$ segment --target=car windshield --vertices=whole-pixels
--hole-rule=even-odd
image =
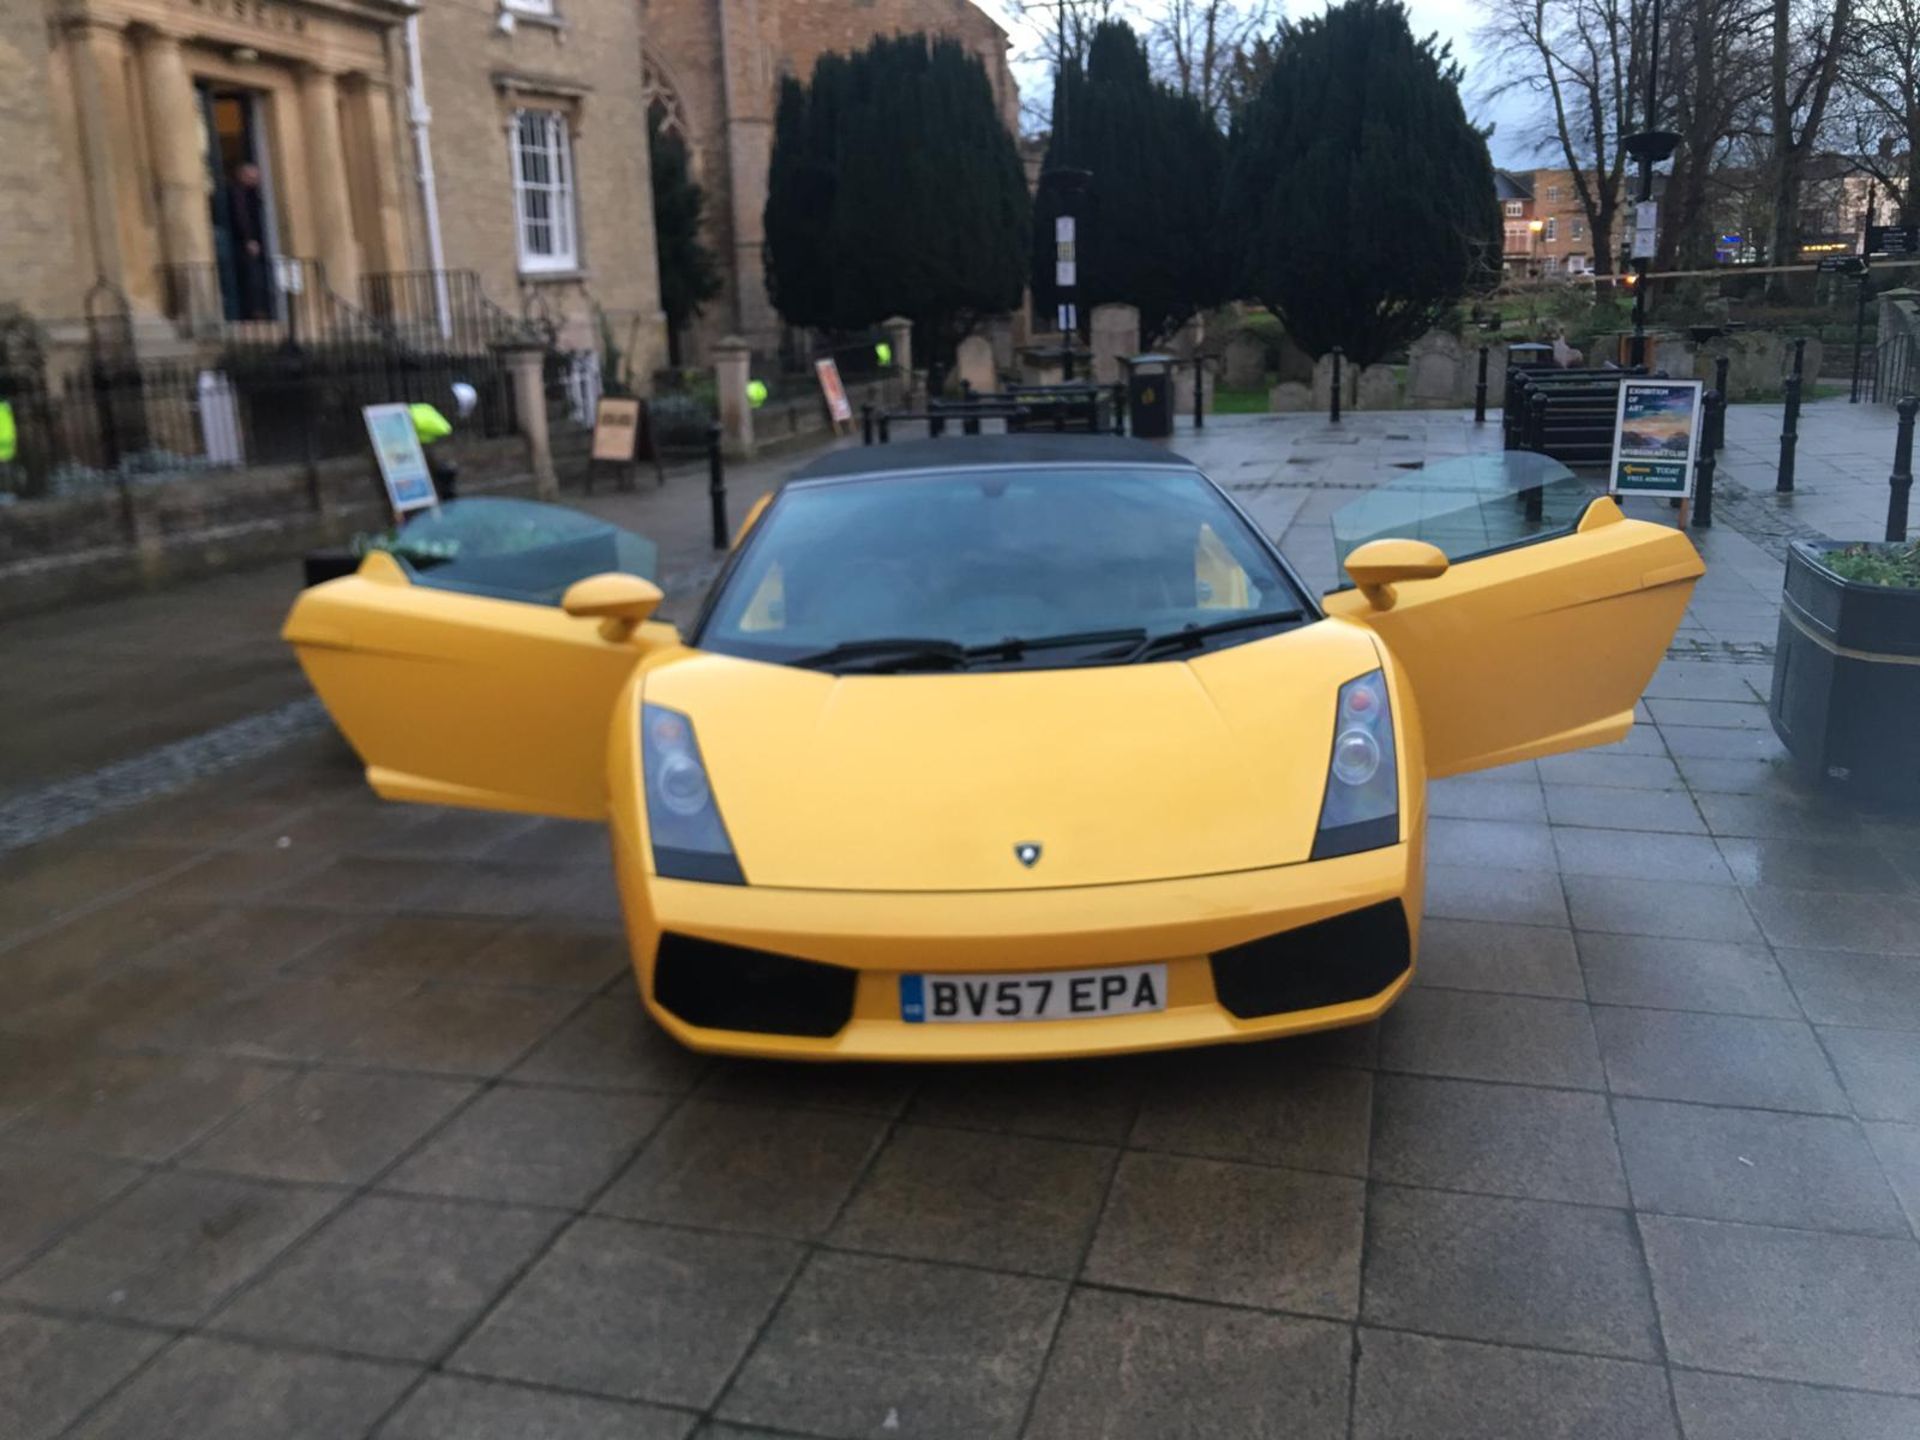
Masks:
[[[588,575],[620,571],[654,579],[658,551],[653,542],[578,511],[531,501],[481,497],[451,501],[414,515],[400,531],[392,549],[415,585],[556,607],[572,582]]]
[[[1597,491],[1561,462],[1532,451],[1505,451],[1443,460],[1401,473],[1336,511],[1333,518],[1336,565],[1361,544],[1380,538],[1418,539],[1434,544],[1452,561],[1572,529]]]
[[[1313,611],[1239,513],[1198,472],[1170,467],[1053,466],[866,477],[791,486],[766,513],[715,597],[695,643],[721,653],[836,669],[878,670],[989,665],[1057,666],[1164,658],[1190,649],[1256,639]]]

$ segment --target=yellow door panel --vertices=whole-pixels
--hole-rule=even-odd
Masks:
[[[362,572],[303,591],[283,628],[315,690],[364,763],[371,786],[387,798],[595,820],[606,816],[606,740],[609,717],[619,690],[646,653],[678,640],[671,626],[644,624],[628,640],[609,641],[595,620],[570,616],[557,607],[496,599],[413,585],[389,556],[372,556]]]
[[[1704,564],[1684,534],[1665,526],[1625,519],[1612,500],[1593,501],[1575,533],[1464,560],[1433,579],[1403,581],[1386,588],[1382,609],[1356,588],[1327,595],[1324,608],[1376,631],[1409,681],[1424,732],[1429,775],[1439,777],[1618,740],[1631,725],[1633,708],[1670,642]]]

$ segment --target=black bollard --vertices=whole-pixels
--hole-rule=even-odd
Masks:
[[[871,402],[863,403],[861,410],[862,418],[862,435],[863,445],[870,446],[874,443],[874,407]]]
[[[1490,346],[1482,345],[1479,349],[1476,387],[1475,392],[1475,424],[1484,424],[1486,419],[1488,387],[1488,373]]]
[[[1341,419],[1341,378],[1343,349],[1335,345],[1331,351],[1333,363],[1331,369],[1330,408],[1330,423],[1339,423]]]
[[[1118,382],[1113,387],[1113,422],[1112,433],[1117,436],[1124,436],[1127,428],[1127,385],[1123,382]]]
[[[725,550],[729,543],[729,531],[724,470],[721,446],[721,428],[717,423],[709,424],[707,435],[709,475],[709,496],[713,549]]]
[[[1909,494],[1913,483],[1913,449],[1916,411],[1920,411],[1920,398],[1908,394],[1897,403],[1898,422],[1893,470],[1889,480],[1890,492],[1885,539],[1890,542],[1905,542],[1908,525]]]
[[[1795,451],[1797,444],[1797,427],[1801,398],[1802,376],[1805,339],[1797,339],[1794,343],[1793,368],[1784,385],[1785,399],[1783,423],[1776,483],[1776,493],[1793,493],[1795,486]]]
[[[1204,424],[1203,402],[1204,398],[1204,357],[1196,353],[1195,360],[1194,426],[1196,430],[1203,428]]]
[[[945,416],[940,407],[940,402],[929,400],[928,431],[929,438],[939,438],[945,435]]]
[[[1715,362],[1714,388],[1721,398],[1717,421],[1714,428],[1712,447],[1716,454],[1724,447],[1726,410],[1729,393],[1728,383],[1729,377],[1730,357],[1720,355]]]
[[[1539,453],[1545,452],[1545,422],[1548,401],[1545,394],[1536,392],[1528,399],[1527,418],[1524,448]],[[1525,520],[1538,523],[1544,516],[1544,492],[1542,486],[1532,486],[1523,491]]]
[[[880,444],[890,443],[890,418],[888,412],[882,410],[878,417],[877,437]]]
[[[1696,480],[1691,525],[1695,529],[1711,528],[1713,489],[1716,463],[1714,447],[1703,443],[1696,469]],[[1704,428],[1716,435],[1724,424],[1724,399],[1718,390],[1708,390],[1703,397],[1704,413]]]

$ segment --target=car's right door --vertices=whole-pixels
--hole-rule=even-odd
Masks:
[[[1323,602],[1328,612],[1361,623],[1379,634],[1410,683],[1420,718],[1429,775],[1435,778],[1618,740],[1631,725],[1635,705],[1670,643],[1704,564],[1684,533],[1667,526],[1627,519],[1612,500],[1594,496],[1563,467],[1486,467],[1454,489],[1409,480],[1373,492],[1336,531],[1342,550],[1388,534],[1431,541],[1449,552],[1450,567],[1437,578],[1396,584],[1385,609],[1354,588],[1336,591]],[[1538,483],[1508,489],[1515,474]]]

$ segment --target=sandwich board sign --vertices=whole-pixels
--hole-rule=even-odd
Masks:
[[[851,422],[852,412],[836,362],[832,357],[825,357],[814,361],[816,376],[835,429],[841,424]]]
[[[591,461],[620,464],[633,462],[636,455],[641,407],[639,398],[602,396],[597,403],[590,456]]]
[[[1686,499],[1692,495],[1704,407],[1704,382],[1696,380],[1628,379],[1621,380],[1608,481],[1608,493],[1620,496],[1639,495]]]
[[[363,417],[395,518],[403,521],[411,511],[438,506],[438,497],[408,406],[402,402],[363,406]]]

